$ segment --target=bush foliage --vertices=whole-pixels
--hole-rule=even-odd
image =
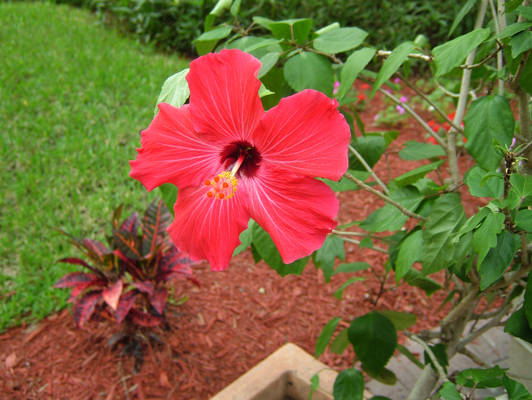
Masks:
[[[371,2],[363,2],[356,0],[330,0],[326,1],[310,0],[265,0],[259,1],[243,0],[239,22],[243,25],[250,25],[252,16],[262,16],[277,20],[305,17],[312,17],[316,29],[337,21],[341,26],[356,26],[372,32],[380,47],[392,49],[398,44],[419,34],[425,35],[432,46],[446,40],[450,25],[461,6],[460,2],[431,0],[427,1],[415,0],[407,1],[379,0]],[[132,32],[143,42],[153,41],[162,48],[168,51],[176,51],[183,54],[195,55],[195,48],[191,42],[203,32],[203,21],[215,4],[213,0],[56,0],[60,2],[80,6],[87,6],[103,15],[109,15],[117,17],[126,29]],[[459,34],[469,31],[473,23],[472,18],[465,18],[453,33]]]

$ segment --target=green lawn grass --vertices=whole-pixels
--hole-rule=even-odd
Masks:
[[[79,254],[54,228],[59,227],[77,236],[87,236],[104,240],[112,210],[122,202],[128,214],[135,210],[141,211],[158,192],[148,194],[140,184],[129,177],[129,160],[136,157],[135,148],[140,145],[139,131],[147,127],[153,116],[154,103],[164,80],[173,73],[187,66],[187,60],[155,53],[153,48],[140,45],[103,25],[86,11],[51,3],[0,3],[0,188],[0,331],[26,320],[36,320],[65,306],[69,291],[52,288],[53,284],[72,267],[55,261],[59,258]]]

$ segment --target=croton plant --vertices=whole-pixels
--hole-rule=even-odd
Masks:
[[[129,327],[153,327],[165,323],[165,308],[168,297],[167,282],[174,278],[184,278],[198,284],[192,275],[190,259],[176,248],[169,238],[167,230],[171,217],[169,212],[162,201],[154,201],[147,208],[142,219],[136,211],[120,223],[122,205],[115,210],[112,217],[112,234],[108,239],[108,246],[96,240],[87,238],[79,239],[61,230],[70,240],[87,258],[88,262],[80,258],[64,258],[58,261],[85,267],[89,272],[74,272],[66,274],[56,283],[55,288],[72,288],[69,302],[74,302],[73,313],[77,326],[81,328],[97,312],[110,311],[117,323],[124,323]]]

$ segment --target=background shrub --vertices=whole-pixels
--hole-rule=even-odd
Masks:
[[[260,15],[276,20],[304,17],[312,18],[316,29],[337,21],[343,26],[357,26],[369,32],[368,41],[374,45],[378,43],[379,47],[391,49],[400,43],[422,33],[427,36],[429,43],[433,46],[444,41],[452,21],[461,7],[461,2],[433,0],[414,0],[408,1],[380,0],[371,1],[351,0],[264,0],[260,1],[242,0],[240,21],[250,24],[252,15]],[[162,50],[173,51],[192,56],[196,55],[192,41],[203,32],[203,21],[214,5],[215,0],[55,0],[79,6],[83,4],[104,15],[111,15],[117,17],[121,26],[134,33],[141,42],[154,41]],[[453,33],[459,35],[470,30],[473,24],[473,19],[470,15]],[[220,20],[232,18],[227,12]]]

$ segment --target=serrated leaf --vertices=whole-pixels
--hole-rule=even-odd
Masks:
[[[342,354],[348,346],[349,345],[348,332],[348,328],[344,328],[344,329],[340,331],[336,337],[334,338],[329,347],[332,352],[336,354]]]
[[[437,393],[440,395],[442,399],[447,400],[462,400],[462,398],[455,385],[451,382],[445,382],[442,387],[442,389]]]
[[[521,308],[514,312],[508,319],[504,328],[504,332],[512,335],[528,342],[528,343],[532,343],[532,330],[527,319],[523,306]]]
[[[505,217],[503,213],[489,213],[476,230],[473,235],[473,246],[474,250],[478,255],[477,264],[479,267],[482,263],[489,250],[497,245],[497,235],[503,230]]]
[[[425,244],[425,249],[423,257],[423,274],[430,274],[447,267],[454,253],[452,247],[452,239],[457,230],[465,220],[465,215],[460,197],[457,193],[448,193],[438,198],[434,203],[430,214],[425,224],[425,228],[423,232],[423,241]]]
[[[386,204],[386,205],[370,214],[367,219],[360,224],[360,227],[368,231],[373,232],[394,231],[401,228],[408,219],[401,211],[391,204]],[[411,187],[403,187],[390,193],[390,197],[410,211],[415,211],[424,198],[417,190]]]
[[[490,197],[497,198],[503,195],[503,179],[502,174],[498,173],[488,172],[476,165],[469,170],[468,170],[464,176],[464,180],[469,189],[471,195],[478,197]]]
[[[361,372],[353,368],[352,368],[341,371],[336,377],[333,388],[333,395],[335,400],[363,400],[364,388],[364,379]]]
[[[523,53],[531,49],[532,47],[532,31],[527,30],[522,32],[521,32],[512,37],[510,41],[512,52],[512,56],[514,59]]]
[[[335,259],[337,258],[343,261],[345,257],[344,241],[340,238],[336,236],[328,235],[321,248],[314,253],[313,260],[317,268],[321,268],[326,282],[329,282],[334,270]]]
[[[480,289],[483,290],[487,288],[498,280],[504,273],[510,264],[516,252],[517,248],[513,234],[504,230],[497,236],[497,243],[496,247],[490,249],[482,263],[479,267],[480,283]]]
[[[457,14],[453,22],[449,31],[448,36],[449,38],[452,34],[452,33],[460,23],[463,19],[470,11],[475,4],[477,0],[468,0],[463,6]]]
[[[407,141],[404,148],[399,152],[399,157],[405,160],[419,160],[443,156],[445,155],[445,151],[441,146],[435,145],[429,143],[425,143],[414,141]]]
[[[391,77],[408,58],[408,56],[415,47],[414,43],[409,41],[402,43],[395,48],[392,53],[384,62],[382,66],[377,75],[374,85],[370,94],[370,97],[373,97],[377,90]]]
[[[523,198],[532,195],[532,175],[512,174],[510,180],[512,187],[512,191],[514,191],[519,197]]]
[[[186,79],[189,69],[187,68],[167,78],[163,85],[160,93],[157,99],[154,114],[158,114],[158,109],[157,105],[164,102],[176,107],[180,107],[186,102],[190,95],[189,87]]]
[[[465,118],[465,135],[467,139],[465,147],[483,169],[489,171],[495,170],[499,165],[502,158],[502,153],[496,151],[494,145],[509,146],[512,140],[514,131],[514,120],[512,111],[507,99],[501,96],[495,95],[491,95],[478,98],[472,102]]]
[[[397,341],[397,336],[395,328],[392,322],[382,315],[375,312],[370,312],[352,321],[348,330],[348,337],[354,348],[356,354],[363,364],[366,370],[376,373],[383,369],[392,355],[396,347]]]
[[[273,36],[279,39],[291,40],[293,34],[293,38],[297,44],[301,45],[307,41],[312,27],[312,19],[306,18],[299,19],[291,19],[280,21],[269,21],[267,28],[272,32]]]
[[[379,310],[378,313],[382,314],[391,321],[394,325],[396,330],[405,330],[407,329],[416,323],[417,318],[415,314],[391,310]]]
[[[289,274],[301,274],[309,259],[309,257],[305,257],[290,264],[283,263],[282,259],[273,241],[267,232],[257,224],[253,224],[252,239],[253,247],[262,259],[281,276],[285,276]]]
[[[291,88],[298,92],[307,89],[314,89],[322,92],[331,97],[334,81],[334,77],[332,67],[330,61],[323,56],[309,52],[301,52],[290,58],[285,64],[283,68],[284,78]]]
[[[352,86],[357,77],[364,68],[366,67],[373,57],[376,51],[374,48],[363,48],[353,52],[346,60],[342,68],[340,76],[340,85],[338,89],[337,96],[340,99],[344,98]]]
[[[423,230],[417,230],[410,234],[401,242],[395,263],[396,267],[395,269],[396,281],[397,283],[407,274],[414,262],[421,261],[423,244]]]
[[[333,294],[333,296],[339,300],[341,300],[345,289],[352,284],[359,281],[365,280],[365,278],[361,277],[354,277],[349,279],[336,290]]]
[[[505,374],[505,369],[500,368],[499,365],[491,368],[471,368],[460,371],[456,376],[456,383],[468,387],[474,387],[475,389],[495,387],[502,386],[502,378]]]
[[[353,49],[358,46],[364,41],[368,34],[366,31],[355,27],[344,27],[341,28],[330,30],[320,35],[314,40],[313,45],[316,50],[329,54],[335,54],[347,51]]]
[[[429,173],[435,170],[441,166],[446,160],[440,160],[435,162],[428,164],[422,166],[411,170],[401,175],[393,180],[398,186],[405,186],[410,185],[422,178]]]
[[[336,275],[340,273],[344,273],[355,272],[371,268],[369,264],[365,262],[354,262],[350,263],[340,264],[333,273],[332,275]]]
[[[489,37],[490,33],[490,29],[486,28],[480,28],[459,37],[434,48],[432,52],[436,68],[436,72],[435,76],[439,77],[446,74],[463,63],[468,55],[473,50]]]
[[[315,357],[318,358],[325,350],[330,341],[331,338],[338,324],[342,319],[338,317],[334,317],[324,326],[317,340],[315,350]]]

